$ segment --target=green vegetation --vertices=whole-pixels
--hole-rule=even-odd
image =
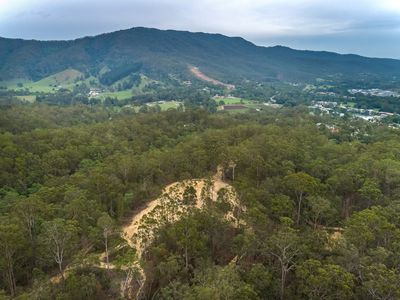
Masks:
[[[101,92],[100,99],[104,100],[107,98],[115,98],[119,100],[132,98],[133,94],[131,90],[123,90],[125,91],[107,92],[102,93]]]
[[[83,75],[82,73],[76,70],[72,69],[67,69],[65,70],[60,72],[53,75],[47,77],[36,82],[35,84],[43,86],[47,85],[48,86],[52,86],[56,87],[60,85],[65,86],[72,84],[81,78]]]
[[[94,76],[104,85],[110,85],[130,74],[141,73],[151,78],[164,81],[173,76],[182,80],[195,79],[187,66],[196,66],[208,76],[226,83],[238,83],[244,79],[265,82],[301,82],[346,81],[362,84],[369,82],[383,86],[388,84],[395,85],[400,75],[400,61],[387,59],[374,59],[351,55],[342,55],[325,52],[299,51],[280,46],[272,47],[260,47],[240,38],[232,38],[215,34],[193,33],[169,30],[165,31],[146,28],[133,28],[131,29],[69,41],[34,41],[0,38],[0,53],[4,53],[0,60],[0,80],[5,81],[16,78],[26,78],[36,82],[60,72],[73,69],[82,73],[87,77]],[[205,53],[214,53],[206,56]]]
[[[209,113],[200,108],[168,109],[172,103],[158,104],[165,112],[157,112],[153,109],[132,110],[101,105],[75,105],[62,107],[37,103],[11,104],[1,106],[0,163],[0,288],[3,297],[15,297],[19,299],[102,299],[133,298],[140,286],[140,298],[148,299],[397,299],[400,294],[398,283],[400,276],[398,269],[400,236],[399,212],[400,156],[399,132],[377,124],[312,116],[301,107],[247,114]],[[194,189],[188,187],[183,194],[185,208],[177,220],[149,219],[154,235],[140,260],[146,281],[139,284],[143,278],[136,264],[137,255],[120,235],[120,228],[147,203],[160,195],[161,189],[172,182],[196,178],[209,178],[219,166],[224,167],[224,180],[235,188],[244,211],[233,211],[236,223],[224,217],[232,208],[221,191],[216,201],[200,209],[190,205],[198,201]],[[333,132],[316,124],[321,122],[325,124],[336,123],[340,130]]]
[[[246,99],[244,99],[237,97],[223,97],[225,98],[215,99],[215,101],[219,104],[222,100],[224,104],[224,105],[239,104],[253,104],[254,102],[254,101]]]
[[[48,42],[0,39],[0,69],[0,299],[328,299],[400,299],[400,131],[394,129],[400,122],[400,115],[384,113],[385,117],[374,123],[352,118],[351,112],[366,109],[400,113],[398,97],[351,96],[347,89],[383,87],[398,91],[399,61],[320,52],[298,51],[283,47],[261,48],[242,39],[208,34],[135,28],[128,30],[67,42]],[[198,67],[203,79],[191,73],[188,66]]]
[[[27,91],[31,93],[53,93],[59,89],[62,88],[72,89],[75,84],[80,81],[84,80],[82,73],[76,70],[71,69],[67,69],[42,79],[34,82],[29,80],[23,79],[15,79],[7,81],[0,82],[0,86],[6,87],[11,90],[22,91]]]
[[[30,102],[32,103],[36,101],[36,96],[34,95],[23,95],[21,96],[16,96],[17,99],[24,101]]]

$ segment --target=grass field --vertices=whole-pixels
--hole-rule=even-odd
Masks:
[[[32,83],[33,82],[26,79],[11,79],[13,80],[2,81],[0,82],[0,86],[5,87],[8,89],[20,90],[24,90],[26,85],[28,85]]]
[[[76,70],[72,69],[67,69],[65,70],[47,77],[42,79],[34,83],[38,85],[39,86],[60,86],[64,87],[66,86],[73,85],[77,79],[78,80],[83,74],[82,73]]]
[[[16,96],[17,99],[33,103],[34,102],[36,101],[36,96],[34,95],[25,95],[21,96]]]
[[[99,87],[99,82],[98,78],[92,76],[82,80],[80,80],[83,74],[77,70],[71,69],[67,69],[42,79],[36,82],[25,79],[15,79],[7,81],[1,81],[0,86],[5,87],[10,90],[20,91],[24,91],[25,95],[18,98],[25,99],[25,101],[35,101],[36,98],[35,93],[54,93],[61,88],[68,89],[72,91],[75,85],[83,83],[90,87]],[[116,98],[117,100],[128,99],[135,95],[142,93],[144,88],[149,84],[157,81],[155,81],[141,74],[141,81],[139,85],[129,90],[119,91],[114,92],[108,91],[100,94],[99,97],[102,101],[108,97]],[[116,83],[122,82],[123,80]]]
[[[24,91],[26,90],[29,93],[41,92],[48,93],[54,92],[56,89],[47,85],[45,85],[27,80],[23,79],[16,79],[14,80],[1,83],[0,84],[1,85],[7,87],[9,90]]]
[[[4,86],[10,89],[19,91],[23,90],[27,90],[32,93],[38,92],[49,93],[55,92],[59,87],[65,88],[72,89],[77,79],[82,76],[82,73],[76,70],[72,69],[67,69],[65,70],[47,77],[35,82],[25,79],[15,79],[7,81],[0,82],[0,86]]]
[[[178,108],[181,103],[182,102],[173,101],[169,101],[171,102],[162,103],[164,104],[159,104],[162,110],[167,110],[171,108]]]
[[[254,100],[238,98],[239,97],[230,97],[228,98],[220,98],[214,99],[219,105],[219,101],[222,100],[227,106],[232,105],[239,105],[244,106],[244,108],[234,109],[224,109],[224,106],[219,106],[218,110],[224,112],[226,112],[232,114],[241,113],[251,111],[259,111],[273,108],[277,108],[281,106],[277,104],[266,103],[262,103]],[[268,105],[265,104],[270,104]]]
[[[162,112],[163,111],[167,110],[171,108],[175,109],[179,107],[179,105],[183,102],[173,101],[167,101],[162,103],[154,102],[147,103],[148,106],[154,106],[158,104],[161,108]]]
[[[99,97],[103,100],[108,97],[116,98],[119,100],[131,98],[133,94],[131,90],[126,90],[122,91],[112,92],[107,92],[101,93]]]
[[[143,75],[141,75],[141,81],[139,85],[132,88],[132,89],[114,92],[107,92],[101,93],[99,97],[103,100],[108,97],[116,98],[119,100],[131,98],[134,94],[135,95],[139,94],[143,92],[143,88],[150,83],[155,82],[157,81],[152,80],[147,77]],[[115,86],[120,82],[124,81],[122,80],[117,82],[117,83],[112,86]]]
[[[220,101],[222,101],[226,104],[224,105],[242,104],[251,104],[256,102],[252,100],[235,97],[228,97],[226,98],[214,98],[215,102],[216,101],[218,105]]]
[[[54,93],[57,89],[42,82],[35,82],[24,79],[16,79],[9,81],[1,82],[0,85],[6,87],[10,90],[23,91],[27,90],[28,93],[42,92],[45,93]]]
[[[222,111],[232,113],[237,113],[246,112],[252,109],[256,110],[257,109],[261,109],[266,108],[262,105],[263,104],[256,101],[248,99],[245,99],[237,97],[228,97],[224,98],[214,98],[214,99],[217,103],[219,106],[220,101],[223,101],[224,105],[241,105],[245,106],[244,108],[240,109],[224,109],[223,105],[218,107],[221,112]]]

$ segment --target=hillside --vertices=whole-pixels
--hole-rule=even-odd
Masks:
[[[371,78],[390,79],[400,76],[400,60],[369,58],[353,55],[340,55],[336,53],[294,50],[283,46],[261,47],[238,37],[229,37],[218,34],[196,33],[181,31],[149,29],[140,27],[69,41],[42,41],[0,38],[0,80],[7,80],[21,78],[37,81],[67,69],[73,69],[88,75],[92,75],[101,79],[106,83],[110,84],[130,74],[139,72],[152,78],[161,79],[174,75],[182,79],[193,78],[190,66],[198,67],[201,72],[216,80],[232,83],[245,79],[275,81],[312,81],[318,78],[325,78],[363,80]]]
[[[386,126],[354,120],[312,115],[302,108],[287,108],[244,114],[209,113],[200,109],[131,113],[121,110],[109,116],[109,108],[102,105],[80,106],[75,108],[34,103],[4,106],[0,115],[1,130],[0,166],[0,299],[138,299],[236,299],[240,300],[305,299],[400,299],[399,247],[400,243],[400,131]],[[13,130],[23,124],[24,131]],[[339,130],[328,130],[332,124]]]

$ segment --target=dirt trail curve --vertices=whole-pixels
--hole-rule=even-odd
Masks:
[[[161,210],[167,205],[168,199],[171,199],[181,201],[183,193],[187,187],[193,187],[196,192],[197,200],[195,206],[198,208],[202,208],[204,204],[204,199],[208,196],[212,201],[216,201],[218,197],[218,192],[222,189],[226,190],[227,199],[233,208],[239,208],[243,210],[239,203],[237,195],[232,186],[221,180],[223,171],[221,167],[219,167],[216,174],[210,179],[195,179],[178,182],[173,183],[165,187],[160,197],[149,202],[146,207],[134,215],[128,224],[122,228],[122,237],[126,240],[130,247],[134,248],[137,254],[138,260],[140,260],[147,245],[150,245],[152,234],[149,234],[148,229],[140,228],[146,222],[146,218],[157,210]],[[139,272],[142,277],[140,285],[136,294],[135,299],[140,299],[143,286],[146,279],[145,274],[138,261]],[[170,210],[167,212],[169,219],[178,220],[182,205],[180,208],[175,206],[172,211]],[[146,243],[141,240],[140,235],[141,230],[145,231],[150,238]],[[236,219],[232,211],[226,214],[226,218],[233,221]],[[167,202],[165,201],[167,196]]]
[[[134,214],[128,224],[122,228],[122,238],[126,240],[127,244],[131,247],[136,250],[137,261],[131,263],[137,270],[141,278],[133,278],[132,273],[126,272],[130,274],[121,285],[121,297],[128,298],[140,299],[146,278],[144,271],[140,265],[142,255],[146,248],[151,242],[153,234],[149,233],[149,229],[141,227],[146,223],[148,216],[158,218],[163,216],[163,214],[167,214],[169,220],[178,220],[181,215],[183,205],[181,203],[184,191],[188,187],[193,187],[196,192],[196,202],[195,207],[202,208],[204,204],[204,199],[210,199],[215,202],[218,197],[218,192],[225,188],[226,194],[226,199],[230,204],[233,209],[224,216],[236,224],[237,219],[234,215],[233,210],[240,211],[245,209],[240,204],[234,188],[222,180],[223,171],[222,167],[218,167],[216,174],[211,178],[195,179],[172,183],[164,188],[161,196],[156,199],[149,202],[145,208]],[[101,253],[96,267],[107,269],[115,269],[116,267],[113,263],[105,264],[105,253]],[[61,275],[57,275],[51,278],[52,283],[56,283],[61,281]],[[140,237],[141,230],[145,232],[147,236],[147,240],[145,243]],[[136,281],[137,289],[134,293],[130,287],[133,281]],[[74,267],[70,266],[65,270],[64,274],[65,278]],[[170,210],[163,210],[170,203],[175,203],[175,206],[170,206]],[[124,271],[129,269],[127,266],[122,268]],[[153,214],[160,210],[162,214]]]
[[[210,189],[210,197],[213,201],[217,201],[218,193],[221,189],[226,189],[229,193],[229,200],[234,207],[239,206],[239,204],[236,193],[234,192],[233,187],[222,180],[222,168],[218,168],[217,172],[210,180],[204,179],[195,179],[172,183],[164,188],[162,195],[168,195],[173,198],[181,200],[185,188],[192,186],[196,191],[197,200],[196,205],[197,208],[201,208],[204,204],[204,194],[205,190],[209,185]],[[139,240],[134,238],[138,233],[145,217],[159,207],[165,204],[163,196],[149,202],[146,207],[132,217],[131,221],[127,225],[122,228],[122,235],[129,245],[137,250],[138,257],[140,258],[144,247]],[[234,216],[229,214],[230,218]]]

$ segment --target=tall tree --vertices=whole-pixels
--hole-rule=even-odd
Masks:
[[[45,222],[43,225],[43,231],[41,234],[41,239],[43,243],[45,248],[48,252],[49,256],[57,263],[59,272],[63,280],[64,278],[64,265],[65,259],[69,257],[77,246],[79,229],[78,225],[76,221],[71,221],[59,218],[53,219],[55,220]]]
[[[14,211],[17,218],[20,219],[21,223],[25,229],[28,234],[30,241],[33,242],[36,238],[36,232],[37,222],[39,218],[42,211],[45,210],[45,203],[34,195],[26,198],[22,198],[18,200],[14,207]]]
[[[97,225],[101,228],[104,240],[103,240],[105,248],[105,253],[106,257],[107,269],[109,266],[109,239],[112,234],[114,234],[115,230],[115,225],[114,221],[107,213],[103,213],[99,218],[97,221]]]
[[[292,220],[288,218],[283,218],[284,225],[280,228],[269,238],[267,246],[267,250],[277,263],[280,276],[280,298],[281,300],[285,299],[285,294],[286,282],[287,276],[290,271],[294,269],[296,256],[300,253],[300,240],[296,230],[290,227]]]
[[[362,288],[365,297],[371,297],[371,299],[382,300],[391,300],[400,299],[400,288],[399,284],[400,280],[400,275],[395,270],[389,269],[383,264],[375,264],[368,266],[363,269],[362,284]]]
[[[298,280],[300,294],[311,300],[324,300],[347,299],[351,299],[353,295],[353,291],[355,282],[355,279],[353,275],[337,265],[331,264],[322,264],[319,260],[310,259],[297,266],[296,271],[296,276]]]
[[[286,186],[295,196],[297,203],[297,210],[296,225],[299,225],[301,216],[301,211],[303,203],[304,198],[309,194],[315,192],[318,186],[319,182],[317,179],[303,172],[299,172],[297,173],[293,173],[288,175],[284,178]]]
[[[0,269],[5,271],[4,276],[6,279],[8,289],[11,296],[14,297],[17,289],[16,280],[15,268],[17,259],[20,255],[24,248],[24,242],[25,240],[21,229],[18,225],[14,224],[0,224]]]
[[[333,212],[333,209],[329,200],[323,197],[319,196],[310,196],[308,199],[308,205],[310,209],[309,213],[310,215],[311,222],[313,223],[315,229],[317,228],[318,224],[322,218],[329,216],[329,214]]]

